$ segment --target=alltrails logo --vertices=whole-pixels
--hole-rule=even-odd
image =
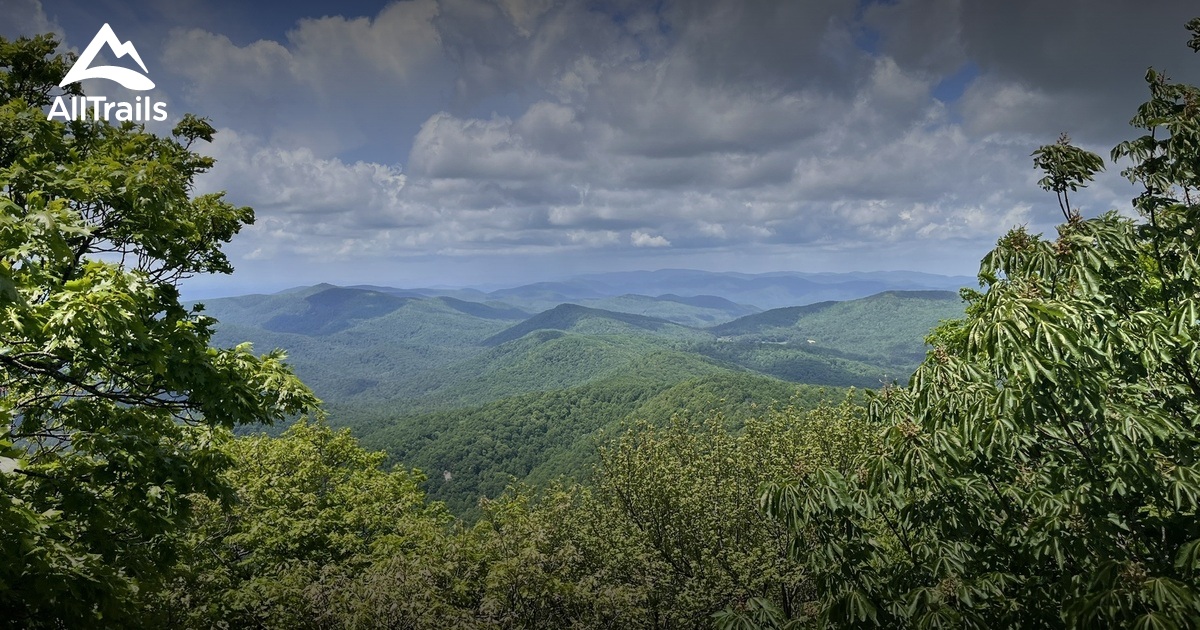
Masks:
[[[155,84],[146,75],[127,68],[107,65],[90,66],[103,46],[107,46],[118,59],[128,55],[141,67],[143,72],[148,72],[145,65],[132,42],[120,42],[110,25],[105,23],[74,64],[60,83],[61,87],[86,79],[106,79],[116,82],[130,90],[143,91],[153,89]],[[91,119],[144,122],[166,120],[168,116],[165,103],[155,101],[149,96],[138,96],[133,103],[122,101],[109,101],[103,96],[72,96],[69,102],[60,95],[55,100],[48,115],[48,121],[60,116],[64,121]]]

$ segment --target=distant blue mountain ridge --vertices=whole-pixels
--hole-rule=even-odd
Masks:
[[[633,296],[641,296],[722,310],[740,306],[761,310],[806,305],[820,302],[852,300],[888,291],[953,291],[978,284],[975,279],[967,276],[949,276],[907,271],[853,272],[840,273],[778,272],[754,274],[677,269],[663,269],[654,271],[613,272],[575,276],[564,280],[539,282],[487,291],[470,288],[398,288],[368,285],[354,286],[403,297],[426,296],[445,296],[469,302],[497,302],[532,311],[542,311],[564,303],[629,312],[628,308],[613,308],[605,300]],[[752,310],[734,316],[749,314]]]

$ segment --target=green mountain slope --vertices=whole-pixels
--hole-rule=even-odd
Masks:
[[[662,421],[677,413],[722,411],[735,423],[751,408],[791,398],[801,382],[808,404],[814,404],[818,386],[871,388],[893,379],[904,380],[922,351],[922,335],[939,320],[961,313],[957,296],[948,292],[888,293],[849,302],[830,302],[756,313],[711,328],[694,328],[653,316],[566,304],[532,315],[501,303],[471,302],[448,296],[416,297],[373,290],[317,286],[269,296],[249,296],[209,302],[208,312],[221,320],[217,337],[219,345],[251,340],[261,348],[286,347],[297,372],[326,402],[334,424],[352,427],[366,446],[387,451],[394,461],[428,471],[431,497],[446,500],[457,513],[471,515],[480,496],[496,496],[514,479],[540,483],[585,471],[595,452],[595,435],[631,419]],[[623,296],[612,298],[618,306],[686,317],[748,308],[714,296]]]
[[[510,306],[439,297],[416,298],[373,290],[320,285],[273,295],[256,295],[207,301],[207,311],[221,321],[215,341],[223,346],[250,340],[261,350],[285,347],[298,374],[332,407],[345,414],[384,409],[393,415],[473,406],[525,393],[577,387],[620,374],[645,356],[669,356],[672,369],[693,376],[718,370],[755,372],[789,381],[834,386],[872,387],[893,379],[904,380],[923,353],[922,335],[939,320],[961,313],[956,295],[938,292],[894,292],[848,302],[819,304],[761,312],[710,328],[696,329],[654,317],[567,304],[530,316]],[[675,304],[684,309],[739,308],[726,300],[710,296],[619,296],[627,304]]]
[[[923,336],[939,321],[962,316],[964,307],[957,293],[941,291],[891,291],[860,299],[841,302],[824,302],[805,306],[774,309],[745,317],[707,329],[723,341],[744,342],[749,341],[773,343],[783,347],[816,350],[834,350],[843,357],[893,368],[911,369],[924,358]]]
[[[379,292],[334,287],[304,296],[304,310],[280,313],[262,323],[262,327],[268,331],[312,335],[326,335],[346,329],[360,322],[384,316],[400,308],[414,298],[400,297]]]
[[[721,297],[708,295],[686,296],[667,294],[654,297],[632,294],[618,296],[596,300],[579,301],[581,305],[612,311],[644,315],[692,327],[702,327],[715,325],[748,315],[760,312],[759,308],[749,305],[736,303]]]
[[[616,432],[624,421],[638,419],[661,423],[678,414],[722,412],[735,425],[759,407],[791,401],[802,407],[815,406],[820,400],[844,397],[844,390],[799,386],[759,375],[722,371],[700,376],[674,372],[667,363],[652,358],[620,374],[579,387],[514,396],[471,408],[425,414],[363,419],[353,427],[366,447],[387,451],[393,460],[427,471],[430,497],[445,501],[456,514],[472,517],[480,497],[497,497],[514,479],[542,485],[560,477],[576,477],[594,461],[599,431]]]
[[[584,335],[554,330],[537,330],[521,338],[487,350],[472,357],[423,374],[413,375],[392,389],[390,398],[399,408],[425,410],[477,404],[525,392],[546,391],[576,386],[631,370],[634,366],[650,364],[687,376],[709,373],[723,369],[704,356],[683,350],[673,350],[652,338],[623,335]]]
[[[483,341],[483,345],[496,346],[518,339],[532,332],[546,330],[569,331],[589,335],[620,335],[651,336],[662,339],[702,339],[706,335],[666,320],[640,315],[595,309],[573,304],[562,304],[554,308],[538,314]]]
[[[485,319],[508,320],[523,320],[529,317],[531,313],[502,303],[492,304],[466,301],[448,296],[434,298],[449,307],[462,313]]]
[[[397,386],[446,366],[472,358],[485,350],[479,342],[510,326],[513,320],[498,310],[487,318],[463,312],[457,305],[440,299],[397,298],[404,302],[391,311],[364,320],[347,313],[341,320],[328,317],[328,313],[339,309],[308,310],[307,293],[297,293],[206,301],[206,311],[220,321],[214,341],[217,345],[231,345],[244,341],[253,342],[258,349],[285,348],[298,375],[326,402],[334,405],[375,404],[394,400]],[[310,332],[283,332],[266,329],[261,325],[285,313],[291,314],[291,329]],[[368,298],[347,294],[358,302]]]
[[[695,352],[715,361],[791,382],[815,385],[874,388],[895,380],[905,381],[913,370],[906,367],[901,368],[872,363],[834,351],[808,346],[790,346],[775,342],[739,341],[702,343],[694,347]]]

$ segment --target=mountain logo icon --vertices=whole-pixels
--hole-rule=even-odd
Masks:
[[[155,84],[145,75],[124,67],[105,65],[90,67],[95,57],[106,44],[118,59],[128,54],[142,68],[143,72],[148,72],[144,64],[132,42],[120,42],[109,24],[105,23],[80,56],[61,82],[60,87],[86,79],[101,78],[114,81],[131,90],[141,91],[153,89]]]

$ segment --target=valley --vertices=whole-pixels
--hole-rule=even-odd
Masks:
[[[392,462],[427,472],[426,490],[457,514],[472,516],[480,496],[497,496],[513,481],[540,483],[580,476],[592,468],[598,437],[637,420],[661,424],[680,414],[721,411],[734,426],[752,410],[791,402],[805,408],[894,381],[903,384],[925,355],[923,337],[938,321],[962,316],[962,300],[951,289],[964,279],[914,274],[750,275],[668,270],[609,274],[490,291],[319,285],[270,294],[204,300],[205,313],[220,321],[215,343],[228,346],[249,340],[260,351],[283,347],[297,373],[327,405],[331,425],[350,427],[365,447],[386,451]]]

